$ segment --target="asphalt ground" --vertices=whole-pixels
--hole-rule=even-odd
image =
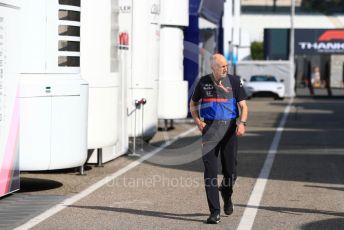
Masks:
[[[209,214],[203,184],[203,164],[201,159],[200,134],[197,130],[192,132],[125,173],[117,177],[87,196],[72,204],[32,228],[35,229],[237,229],[255,185],[261,171],[289,99],[277,101],[267,98],[255,98],[248,101],[250,114],[246,135],[239,140],[238,177],[233,197],[236,211],[230,216],[222,215],[219,225],[208,225],[204,223]],[[344,116],[344,99],[325,99],[301,98],[295,99],[286,122],[260,204],[253,208],[258,210],[251,229],[344,229]],[[108,163],[102,168],[88,166],[86,172],[87,176],[77,176],[73,170],[37,173],[22,173],[22,188],[21,192],[0,200],[0,205],[8,199],[18,196],[45,196],[71,197],[103,178],[134,162],[138,158],[123,156]],[[188,121],[175,124],[176,129],[168,132],[158,132],[149,145],[143,146],[146,152],[154,150],[171,138],[195,126]],[[6,226],[9,229],[20,225],[37,215],[37,210],[34,214],[18,219]],[[22,207],[19,202],[17,207],[8,208],[20,211]],[[55,199],[51,206],[57,204]],[[41,211],[47,210],[45,205]]]

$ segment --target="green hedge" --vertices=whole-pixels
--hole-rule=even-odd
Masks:
[[[264,60],[264,55],[263,42],[262,42],[255,41],[251,43],[251,58],[254,60]]]
[[[306,0],[308,1],[303,0],[301,5],[302,9],[306,11],[321,12],[327,14],[331,14],[336,12],[338,13],[342,13],[344,9],[344,4],[343,0]]]

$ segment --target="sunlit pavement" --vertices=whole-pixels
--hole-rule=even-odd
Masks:
[[[250,116],[246,136],[240,139],[239,147],[238,172],[239,176],[233,198],[235,206],[235,212],[229,217],[223,215],[220,224],[213,226],[206,225],[204,222],[208,215],[208,211],[203,184],[203,164],[200,158],[200,134],[197,130],[187,135],[132,169],[116,178],[94,192],[33,227],[35,229],[236,229],[240,222],[258,176],[261,170],[288,100],[277,101],[267,98],[255,98],[249,101]],[[318,99],[304,98],[294,100],[284,128],[275,159],[259,206],[254,221],[252,229],[344,229],[344,223],[344,115],[344,99]],[[22,173],[22,192],[0,200],[0,206],[7,202],[7,209],[0,212],[0,225],[3,230],[19,226],[42,212],[65,198],[73,196],[103,178],[134,162],[137,158],[124,156],[106,164],[102,169],[90,165],[86,171],[87,176],[77,176],[73,170],[44,173]],[[152,151],[163,144],[168,140],[193,127],[192,122],[175,123],[176,129],[168,132],[159,132],[150,143],[144,147],[146,152]],[[7,201],[21,196],[24,201],[31,197],[53,197],[52,201],[46,201],[44,206],[39,204],[34,211],[23,216],[23,206],[19,201],[11,203]],[[15,221],[4,222],[5,217]],[[10,210],[12,215],[7,214]]]

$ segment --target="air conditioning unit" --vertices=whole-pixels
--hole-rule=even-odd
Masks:
[[[103,163],[113,159],[125,153],[128,148],[128,141],[126,121],[127,116],[126,91],[126,77],[120,74],[120,62],[118,49],[119,31],[118,19],[119,15],[119,5],[118,0],[104,0],[100,1],[88,0],[81,0],[82,13],[81,18],[81,74],[85,80],[89,81],[89,99],[88,140],[88,149],[102,149],[102,158],[98,159],[95,150],[88,162],[95,163],[101,160]]]
[[[81,166],[85,163],[87,156],[87,129],[88,83],[80,77],[80,19],[81,15],[80,0],[24,0],[21,13],[22,17],[21,54],[20,105],[21,109],[20,126],[20,170],[25,171],[48,170],[68,168]]]

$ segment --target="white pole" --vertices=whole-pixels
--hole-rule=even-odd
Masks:
[[[233,46],[233,67],[234,69],[233,74],[236,75],[237,73],[237,63],[239,60],[239,55],[240,37],[240,17],[241,1],[239,0],[234,0],[234,19],[233,34],[233,38],[232,42]]]
[[[230,56],[232,51],[229,45],[232,41],[233,20],[233,0],[226,0],[224,4],[223,26],[224,36],[224,40],[223,38],[224,44],[223,43],[224,51],[224,55],[228,61],[231,57]]]
[[[239,38],[240,26],[240,0],[234,0],[234,21],[233,38],[233,44],[237,46],[238,45],[240,44]]]
[[[233,35],[233,39],[234,51],[233,51],[236,56],[238,62],[238,50],[237,50],[240,44],[240,7],[241,9],[240,3],[241,5],[240,0],[234,0],[234,24]]]
[[[294,33],[295,35],[294,26],[295,8],[295,0],[291,0],[291,18],[290,37],[290,50],[289,54],[290,68],[290,96],[293,97],[295,96],[295,78],[294,74],[295,70],[294,57]]]

